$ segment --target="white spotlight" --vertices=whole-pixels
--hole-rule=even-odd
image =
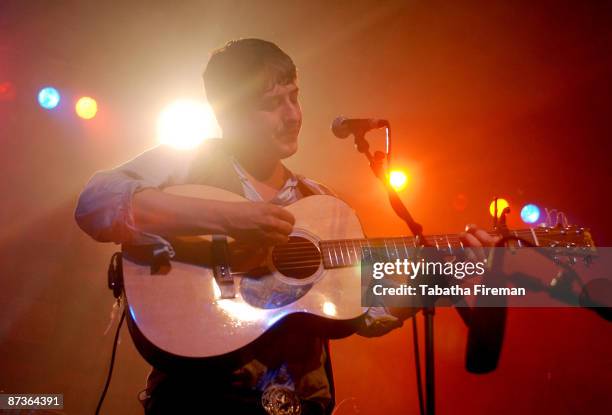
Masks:
[[[160,143],[165,144],[181,149],[190,149],[196,147],[204,140],[208,138],[217,137],[221,137],[221,131],[211,107],[209,105],[202,102],[191,100],[178,100],[165,108],[160,115],[157,124],[158,139]]]

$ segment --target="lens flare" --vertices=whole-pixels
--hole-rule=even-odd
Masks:
[[[208,138],[217,137],[221,137],[221,131],[218,125],[212,108],[206,103],[190,100],[180,100],[171,104],[164,109],[160,115],[157,124],[158,141],[163,144],[166,144],[179,149],[190,149],[196,147],[203,141]]]
[[[540,210],[537,205],[533,204],[526,204],[522,209],[520,214],[521,218],[524,222],[528,224],[532,224],[538,221],[540,217]]]
[[[408,178],[405,172],[398,170],[392,170],[389,175],[389,183],[394,190],[398,192],[406,188],[408,182]]]
[[[83,119],[88,120],[94,118],[98,110],[97,102],[93,98],[89,97],[81,97],[77,102],[75,106],[75,110],[78,116]]]
[[[52,87],[44,87],[39,91],[38,96],[38,101],[41,107],[45,109],[49,110],[53,109],[57,107],[59,103],[61,98],[58,90]]]
[[[5,81],[5,82],[0,83],[0,101],[11,101],[15,99],[16,97],[16,92],[14,84],[9,81]]]

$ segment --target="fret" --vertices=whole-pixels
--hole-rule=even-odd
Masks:
[[[333,262],[330,249],[329,248],[328,246],[327,251],[329,258],[330,267],[333,267]]]
[[[353,259],[351,255],[351,250],[349,244],[349,240],[346,240],[345,243],[347,251],[347,253],[349,264],[353,264]]]
[[[530,228],[530,231],[532,235],[534,245],[537,246],[539,246],[539,242],[535,232],[534,228]]]
[[[387,246],[386,239],[383,239],[383,241],[385,248],[387,258],[390,258],[390,256]]]
[[[440,248],[439,249],[438,238],[436,237],[434,237],[435,245],[436,245],[436,249],[439,250]]]
[[[350,254],[350,251],[348,247],[348,241],[346,240],[344,240],[344,248],[341,244],[341,249],[346,250],[346,252],[347,252],[345,265],[349,265],[353,262],[352,261]]]
[[[448,237],[448,234],[445,235],[446,239],[447,245],[449,248],[449,252],[451,256],[453,253],[452,247]]]
[[[361,261],[368,261],[368,259],[365,251],[363,246],[364,242],[363,240],[358,240],[359,248],[361,252],[360,259],[361,257]]]
[[[355,240],[351,240],[351,246],[353,251],[353,255],[355,258],[355,262],[353,263],[359,263],[359,255],[355,244],[356,242]]]
[[[342,264],[343,265],[345,265],[345,262],[343,253],[341,243],[341,241],[339,241],[339,247],[341,256]]]
[[[337,253],[335,247],[334,248],[334,254],[336,261],[336,266],[339,266],[339,263]]]
[[[391,254],[391,259],[394,260],[397,258],[398,258],[398,252],[396,247],[395,240],[394,238],[391,238],[390,241],[392,243]]]
[[[344,248],[342,244],[344,241],[344,245],[346,248],[348,260],[348,262],[345,262],[344,265],[352,264],[351,263],[352,261],[350,256],[350,252],[348,248],[348,242],[345,240],[341,241],[340,240],[341,253]]]
[[[518,238],[519,238],[517,231],[515,231],[517,230],[513,231],[515,237]],[[522,247],[522,242],[519,240],[517,240],[518,246],[521,247]]]
[[[364,245],[365,243],[365,249],[362,245],[362,251],[366,261],[369,262],[373,262],[371,248],[367,240],[363,241]]]
[[[395,237],[394,239],[390,239],[392,240],[395,252],[395,258],[399,258],[399,252],[397,248],[396,242],[395,241]]]
[[[409,258],[410,255],[409,255],[406,244],[405,242],[406,238],[402,238],[402,243],[404,247],[404,250],[406,254],[406,258]]]
[[[359,261],[359,257],[357,251],[355,247],[355,241],[353,240],[351,240],[351,247],[354,258],[354,262],[351,264],[360,262]]]

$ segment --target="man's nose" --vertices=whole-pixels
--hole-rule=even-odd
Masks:
[[[301,113],[299,105],[290,102],[285,105],[284,116],[284,122],[287,124],[298,124],[301,119]]]

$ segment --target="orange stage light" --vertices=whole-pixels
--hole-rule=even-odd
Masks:
[[[400,170],[392,170],[390,173],[388,178],[390,186],[396,191],[398,192],[406,188],[408,180],[407,174]]]
[[[75,111],[79,117],[87,120],[92,119],[96,114],[98,109],[97,102],[93,98],[89,97],[81,97],[77,102],[75,106]]]

